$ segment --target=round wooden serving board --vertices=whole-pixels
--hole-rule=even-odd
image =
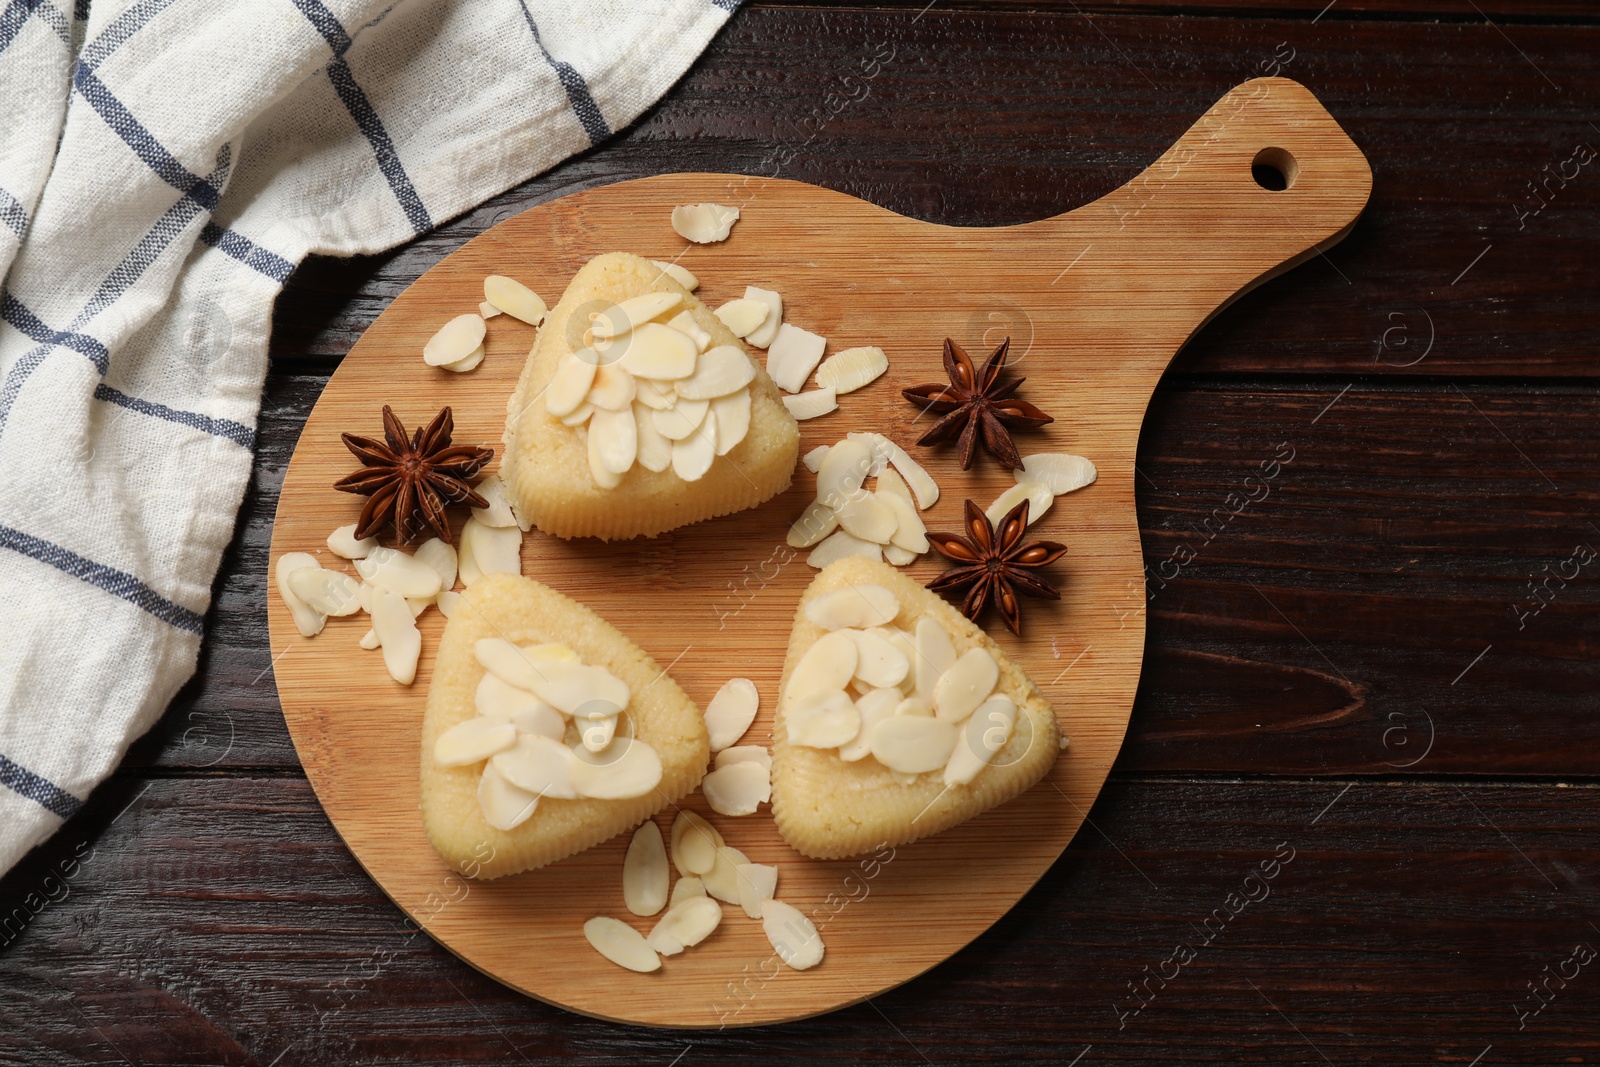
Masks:
[[[465,376],[425,366],[421,346],[447,318],[477,309],[486,274],[512,275],[555,304],[575,271],[593,255],[617,249],[681,263],[700,277],[698,296],[713,308],[756,284],[783,293],[786,320],[829,338],[829,352],[872,343],[889,353],[890,371],[825,417],[803,423],[801,453],[858,429],[885,432],[927,465],[943,495],[924,517],[932,530],[957,530],[963,497],[986,505],[1013,481],[987,454],[963,473],[949,449],[914,446],[927,421],[898,390],[941,377],[940,343],[952,336],[979,359],[1008,334],[1025,396],[1057,418],[1042,431],[1017,435],[1021,452],[1078,452],[1099,465],[1098,483],[1057,500],[1033,531],[1071,546],[1053,572],[1062,600],[1027,602],[1021,641],[990,616],[989,627],[1053,703],[1070,744],[1045,780],[1022,796],[947,833],[858,861],[805,860],[779,838],[767,809],[741,820],[711,815],[698,793],[682,805],[710,816],[733,846],[780,869],[779,896],[814,916],[828,950],[822,965],[801,973],[779,966],[758,924],[732,905],[714,936],[647,976],[627,972],[599,958],[580,932],[585,919],[610,913],[647,932],[653,922],[625,912],[620,879],[627,834],[551,867],[491,882],[472,882],[448,871],[425,839],[418,808],[420,723],[443,620],[434,608],[420,618],[425,645],[415,686],[392,683],[378,653],[358,648],[367,617],[333,618],[315,640],[300,637],[275,593],[268,610],[280,700],[301,760],[328,815],[361,864],[412,919],[472,966],[529,995],[593,1017],[664,1027],[741,1026],[810,1017],[873,996],[944,961],[1001,917],[1062,853],[1097,796],[1122,742],[1141,669],[1145,586],[1134,500],[1134,457],[1145,406],[1164,367],[1195,330],[1238,295],[1342,238],[1364,205],[1372,182],[1365,158],[1308,91],[1287,79],[1258,79],[1235,88],[1150,169],[1107,197],[1060,217],[1008,228],[958,229],[911,220],[839,193],[784,180],[681,173],[594,189],[528,210],[467,243],[398,296],[346,356],[309,418],[283,485],[271,552],[312,551],[328,566],[354,572],[324,546],[333,528],[354,521],[362,499],[329,488],[356,463],[339,441],[341,430],[378,437],[385,402],[412,428],[450,404],[459,441],[500,446],[507,400],[536,332],[505,315],[490,319],[485,361]],[[590,606],[649,652],[702,707],[730,675],[754,679],[763,707],[744,743],[766,744],[795,604],[815,572],[784,542],[787,528],[813,496],[814,476],[799,467],[790,490],[759,508],[633,542],[562,541],[532,530],[523,541],[523,572]],[[687,247],[668,224],[673,205],[708,201],[740,206],[744,214],[726,243]],[[1283,191],[1267,191],[1251,175],[1261,152],[1293,179]],[[908,569],[924,582],[945,568],[932,553]]]

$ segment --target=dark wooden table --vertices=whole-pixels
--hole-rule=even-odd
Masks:
[[[1574,1],[1228,0],[1179,12],[1166,5],[914,3],[860,7],[757,5],[739,13],[679,86],[617,138],[382,258],[308,261],[278,303],[255,475],[214,595],[198,677],[77,817],[0,884],[0,1062],[33,1064],[722,1063],[1568,1063],[1600,1058],[1600,559],[1600,381],[1595,363],[1600,255],[1600,8]],[[1066,211],[1125,183],[1232,84],[1258,73],[1283,73],[1309,85],[1371,158],[1372,203],[1348,241],[1230,308],[1181,353],[1153,403],[1139,454],[1141,524],[1150,571],[1147,664],[1124,753],[1088,823],[1061,861],[1006,919],[951,961],[897,991],[818,1020],[755,1031],[669,1033],[605,1025],[527,1000],[475,972],[407,925],[338,841],[301,772],[274,694],[265,623],[267,548],[277,489],[303,419],[339,358],[394,294],[459,243],[523,208],[589,186],[674,170],[753,171],[776,145],[796,149],[784,175],[843,190],[916,217],[954,224],[1006,224]],[[1270,494],[1206,535],[1203,523],[1264,457],[1293,450]],[[843,78],[884,43],[894,51],[865,96]]]

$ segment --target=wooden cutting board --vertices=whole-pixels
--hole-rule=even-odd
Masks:
[[[582,938],[581,923],[599,913],[650,926],[623,909],[620,876],[627,835],[540,871],[491,882],[469,882],[447,870],[426,841],[419,816],[419,726],[443,620],[432,608],[420,620],[425,645],[415,686],[393,684],[378,654],[357,648],[366,616],[332,619],[317,639],[300,638],[276,594],[268,602],[279,697],[301,761],[333,824],[373,879],[429,934],[480,971],[541,1000],[604,1019],[668,1027],[744,1026],[806,1017],[867,999],[944,961],[1001,917],[1063,853],[1095,799],[1120,748],[1138,681],[1145,633],[1143,563],[1135,513],[1134,458],[1146,404],[1167,363],[1199,327],[1241,294],[1340,241],[1366,203],[1372,175],[1360,151],[1306,89],[1287,79],[1258,79],[1233,89],[1149,169],[1108,196],[1062,216],[1014,227],[952,228],[908,219],[850,196],[786,180],[680,173],[597,188],[536,207],[465,243],[394,300],[344,359],[310,416],[283,482],[271,557],[300,549],[351,573],[324,545],[334,527],[354,521],[362,499],[329,488],[356,463],[339,441],[341,430],[378,437],[385,402],[412,428],[452,405],[458,440],[499,446],[507,400],[536,331],[503,315],[490,320],[485,361],[466,376],[425,366],[421,346],[446,319],[477,308],[486,274],[512,275],[555,304],[575,271],[595,254],[619,249],[683,264],[701,278],[698,296],[713,308],[756,284],[784,294],[786,320],[828,337],[830,351],[872,343],[889,353],[890,373],[802,428],[802,453],[858,429],[885,432],[927,464],[943,494],[925,517],[931,530],[958,530],[963,497],[988,505],[1013,479],[987,456],[962,473],[949,449],[913,445],[927,422],[898,390],[941,377],[940,343],[953,336],[979,359],[1008,334],[1025,397],[1057,417],[1044,431],[1018,435],[1021,452],[1064,451],[1090,456],[1101,472],[1093,486],[1059,499],[1032,532],[1071,546],[1054,570],[1061,602],[1028,601],[1020,641],[991,616],[988,627],[1053,702],[1070,743],[1046,779],[1021,797],[945,834],[859,861],[808,861],[783,844],[766,810],[741,820],[711,815],[731,845],[780,870],[779,896],[813,915],[828,949],[824,963],[804,973],[779,966],[758,924],[732,906],[715,936],[644,976],[603,961]],[[815,477],[800,467],[789,491],[754,510],[633,542],[563,541],[532,531],[523,542],[523,572],[591,606],[649,652],[702,707],[730,675],[754,679],[763,705],[745,743],[769,743],[775,692],[797,598],[814,573],[784,541],[787,528],[813,496]],[[708,201],[739,206],[744,214],[726,243],[687,247],[668,224],[673,205]],[[1252,176],[1255,163],[1275,168],[1289,187],[1271,191]],[[908,569],[925,582],[945,567],[931,554]],[[698,793],[682,806],[710,814]]]

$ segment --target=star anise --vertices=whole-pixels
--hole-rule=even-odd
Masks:
[[[1002,518],[997,529],[970,498],[965,503],[965,525],[968,536],[929,532],[926,536],[931,545],[943,556],[960,564],[927,583],[927,588],[940,593],[970,587],[962,605],[963,615],[976,622],[990,602],[997,605],[1010,631],[1021,636],[1019,592],[1038,598],[1059,599],[1059,593],[1034,571],[1059,559],[1068,549],[1057,542],[1042,541],[1020,544],[1027,527],[1029,501],[1025,499]]]
[[[346,446],[365,466],[334,484],[334,489],[369,496],[358,520],[355,538],[367,538],[390,524],[402,544],[428,529],[450,544],[453,540],[445,508],[449,503],[466,503],[475,508],[488,508],[488,502],[467,484],[493,457],[493,449],[470,445],[451,445],[453,414],[447,406],[425,427],[419,427],[410,438],[389,405],[383,406],[384,438],[381,442],[347,433],[341,435]]]
[[[962,346],[947,338],[944,343],[943,364],[951,384],[929,383],[902,390],[907,400],[943,416],[916,442],[921,446],[944,441],[959,434],[960,461],[963,471],[970,468],[979,441],[1010,470],[1022,469],[1023,463],[1009,432],[1014,429],[1034,429],[1055,421],[1037,407],[1012,396],[1026,379],[1017,377],[1001,383],[1009,348],[1008,337],[977,370]]]

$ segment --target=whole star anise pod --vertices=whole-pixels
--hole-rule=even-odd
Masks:
[[[451,445],[453,414],[447,406],[425,427],[419,427],[410,438],[389,405],[383,406],[384,442],[343,432],[342,442],[365,466],[334,484],[334,489],[369,496],[361,512],[354,537],[361,540],[392,524],[397,539],[404,544],[427,528],[448,543],[454,543],[445,509],[449,503],[466,503],[476,508],[488,508],[488,502],[467,484],[494,456],[491,448],[468,445]]]
[[[1059,599],[1059,593],[1034,571],[1055,561],[1068,552],[1065,545],[1047,540],[1021,544],[1027,525],[1029,502],[1026,498],[1002,518],[996,530],[984,512],[970,499],[966,500],[964,516],[967,536],[929,532],[926,539],[940,554],[960,564],[926,584],[929,589],[940,593],[970,587],[962,605],[963,615],[976,622],[990,602],[997,605],[1010,631],[1021,636],[1019,592],[1039,598]]]
[[[1010,435],[1013,429],[1036,429],[1055,420],[1035,406],[1012,396],[1026,378],[1000,381],[1009,350],[1009,336],[988,358],[980,369],[976,369],[969,355],[950,338],[944,341],[943,364],[951,384],[929,383],[902,390],[906,400],[942,415],[916,442],[922,446],[947,440],[959,434],[960,461],[963,471],[970,468],[979,441],[1010,470],[1022,469],[1022,460]]]

